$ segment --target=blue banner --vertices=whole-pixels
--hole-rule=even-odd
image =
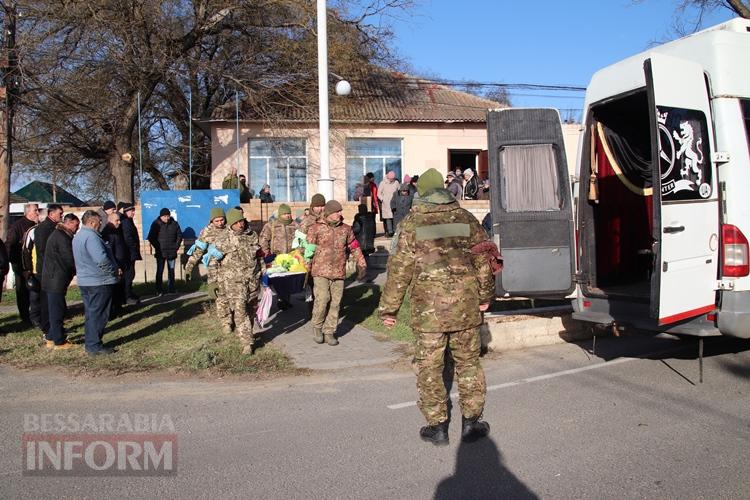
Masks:
[[[162,208],[168,208],[173,218],[179,223],[184,239],[195,239],[200,232],[209,222],[210,210],[215,207],[219,207],[226,211],[231,208],[239,205],[239,190],[195,190],[173,191],[145,191],[141,193],[142,236],[145,241],[152,223],[157,219]]]

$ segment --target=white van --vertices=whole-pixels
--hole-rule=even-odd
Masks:
[[[505,268],[496,281],[499,296],[553,296],[574,293],[574,318],[601,324],[621,324],[649,330],[705,336],[722,334],[750,338],[750,264],[747,237],[750,233],[750,20],[737,19],[654,48],[596,72],[587,89],[583,114],[583,129],[578,149],[577,176],[570,185],[559,115],[551,109],[505,109],[488,112],[488,129],[492,215],[496,238],[505,260]]]

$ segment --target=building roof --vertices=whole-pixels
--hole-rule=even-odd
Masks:
[[[29,200],[15,193],[10,193],[9,203],[21,203],[23,204],[28,203]]]
[[[84,206],[84,202],[61,187],[56,186],[56,201],[53,201],[53,185],[49,183],[40,181],[33,181],[15,192],[14,194],[23,197],[26,201],[46,203],[58,203],[77,207]]]
[[[487,110],[505,106],[498,103],[427,80],[398,73],[376,70],[351,80],[352,91],[350,96],[331,96],[329,106],[331,123],[485,123]],[[263,107],[248,97],[241,102],[240,117],[241,121],[259,121],[318,122],[318,104],[316,96],[301,103],[278,105],[269,110],[267,103]],[[235,104],[230,102],[214,110],[210,121],[235,121]]]

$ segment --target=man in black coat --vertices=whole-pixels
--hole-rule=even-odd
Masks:
[[[121,229],[121,223],[120,214],[113,213],[108,216],[108,220],[105,227],[102,231],[102,238],[111,251],[114,257],[121,275],[130,264],[130,258],[128,249],[125,243]],[[110,319],[113,319],[118,316],[126,299],[124,288],[124,281],[121,279],[113,288],[112,306],[111,310]]]
[[[42,291],[46,294],[47,315],[49,326],[46,338],[46,347],[57,349],[67,349],[75,346],[67,341],[63,326],[66,309],[65,297],[67,289],[75,274],[75,264],[72,249],[72,240],[79,227],[79,221],[78,216],[68,213],[61,222],[47,239],[41,282]]]
[[[159,216],[151,225],[147,238],[153,248],[157,264],[156,275],[156,288],[159,295],[163,295],[162,280],[163,271],[166,263],[168,271],[168,288],[167,293],[175,293],[175,274],[174,269],[178,250],[182,242],[182,233],[179,224],[171,216],[169,208],[161,208]]]
[[[5,244],[9,259],[15,278],[16,300],[20,318],[26,323],[31,324],[29,291],[26,285],[26,274],[23,269],[22,256],[22,249],[26,232],[38,223],[38,214],[39,212],[37,204],[28,204],[25,208],[24,216],[10,226]]]
[[[126,303],[130,305],[134,305],[138,303],[139,299],[132,290],[132,286],[135,276],[135,262],[142,260],[140,248],[141,243],[139,233],[134,221],[135,211],[135,206],[131,203],[124,203],[121,218],[121,230],[125,244],[128,248],[129,262],[127,266],[123,271],[123,284]]]
[[[58,204],[49,204],[47,207],[47,217],[38,225],[34,231],[34,246],[36,253],[36,257],[35,274],[39,280],[43,274],[44,258],[48,239],[63,218],[63,208]],[[39,294],[40,328],[46,339],[49,328],[48,308],[46,292],[42,289]]]

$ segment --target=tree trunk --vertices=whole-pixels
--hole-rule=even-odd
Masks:
[[[134,189],[133,168],[132,157],[130,162],[123,160],[122,155],[126,153],[132,153],[127,145],[127,141],[118,141],[113,154],[109,161],[110,168],[114,181],[114,192],[115,202],[134,202]]]

